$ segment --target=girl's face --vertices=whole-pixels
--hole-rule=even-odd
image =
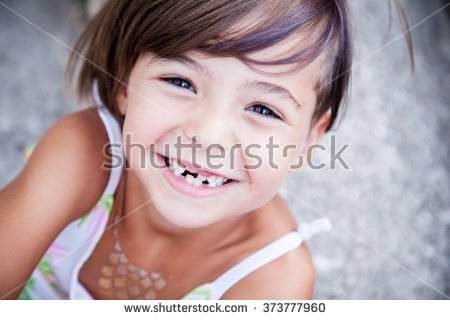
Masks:
[[[120,110],[125,117],[123,132],[123,146],[130,166],[151,198],[154,206],[165,220],[178,227],[190,228],[206,226],[226,218],[245,214],[264,205],[275,195],[291,166],[298,165],[300,155],[304,153],[310,144],[319,142],[327,123],[325,115],[312,129],[310,123],[316,100],[312,85],[320,73],[317,60],[299,72],[281,75],[268,75],[251,69],[237,58],[208,56],[193,50],[176,59],[158,59],[152,54],[142,55],[136,63],[129,77],[128,87],[118,95]],[[192,185],[165,166],[163,155],[196,166],[191,172],[206,171],[220,177],[232,179],[230,183],[214,187],[202,182],[200,186]],[[256,59],[271,59],[278,56],[285,47],[277,46],[249,55]],[[286,66],[257,66],[261,70],[267,72],[279,72],[288,70]]]

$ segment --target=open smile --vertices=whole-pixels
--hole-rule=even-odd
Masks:
[[[232,179],[204,170],[200,170],[185,162],[181,163],[173,159],[157,153],[158,158],[166,165],[163,171],[164,176],[171,186],[180,191],[195,196],[209,196],[224,192],[230,187],[239,181]]]

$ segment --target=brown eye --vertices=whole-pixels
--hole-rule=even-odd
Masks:
[[[268,107],[262,104],[257,104],[250,106],[248,109],[257,113],[264,117],[274,118],[277,119],[281,120],[281,117],[280,117]]]
[[[196,91],[195,89],[189,81],[185,79],[177,77],[165,77],[160,79],[175,86],[190,90],[196,93]]]

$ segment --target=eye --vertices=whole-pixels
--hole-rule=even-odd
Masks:
[[[160,79],[175,86],[190,90],[196,93],[196,91],[192,84],[188,80],[178,77],[162,77]]]
[[[280,116],[279,116],[268,107],[262,104],[255,104],[246,109],[251,109],[249,110],[254,111],[264,117],[274,118],[277,119],[282,120]]]

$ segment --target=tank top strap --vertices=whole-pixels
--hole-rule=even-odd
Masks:
[[[311,238],[315,235],[324,232],[329,231],[333,228],[330,222],[327,218],[320,218],[308,223],[304,223],[300,224],[297,230],[298,233],[305,241]]]
[[[92,253],[101,237],[106,226],[107,222],[107,215],[104,210],[100,210],[89,213],[92,218],[97,221],[89,227],[89,224],[83,224],[84,228],[80,228],[80,221],[75,221],[68,226],[72,228],[68,231],[70,238],[65,241],[73,241],[75,235],[77,246],[72,256],[75,262],[70,271],[69,299],[92,299],[87,291],[78,280],[79,272],[82,266]],[[102,196],[115,194],[115,192],[119,183],[123,168],[124,156],[121,141],[121,128],[117,120],[105,106],[98,93],[97,80],[95,79],[92,84],[92,94],[96,105],[97,111],[106,129],[110,145],[111,145],[110,151],[113,158],[109,179]],[[80,247],[78,243],[82,244]]]
[[[109,140],[112,159],[112,166],[109,179],[103,195],[110,194],[114,194],[120,180],[125,159],[124,157],[122,145],[122,134],[120,124],[108,109],[100,98],[97,79],[94,79],[92,86],[92,93],[95,104],[96,104],[99,115],[105,126]]]
[[[315,234],[322,232],[331,230],[331,224],[328,219],[324,218],[308,222],[301,223],[297,230],[290,232],[271,243],[260,249],[231,268],[215,280],[212,284],[213,299],[220,299],[225,292],[240,280],[249,274],[270,262],[298,247],[305,241],[309,239]]]

